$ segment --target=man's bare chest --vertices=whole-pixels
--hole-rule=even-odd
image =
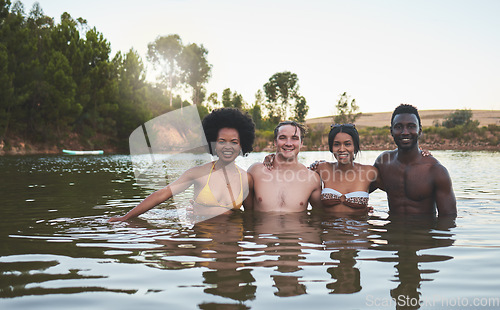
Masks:
[[[432,197],[433,193],[434,183],[430,169],[430,165],[398,165],[394,164],[387,167],[381,171],[381,177],[387,192],[397,196],[404,196],[412,200],[417,200],[415,201],[426,199]]]

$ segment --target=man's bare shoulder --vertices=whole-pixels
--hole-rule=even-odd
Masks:
[[[430,169],[433,174],[437,176],[440,175],[448,175],[448,172],[445,166],[440,163],[436,158],[429,156],[422,158],[422,162],[431,166],[431,168]]]
[[[249,167],[247,171],[250,173],[255,172],[262,170],[262,168],[264,168],[266,167],[262,164],[264,163],[257,162],[253,164]]]
[[[310,181],[307,182],[313,182],[313,184],[317,184],[315,183],[321,184],[321,178],[319,174],[309,169],[305,166],[301,164],[298,165],[300,165],[298,169],[299,175],[301,174],[305,174],[306,175],[306,179]]]
[[[421,156],[421,163],[425,164],[436,165],[441,165],[441,164],[435,157],[431,156]]]
[[[397,149],[393,150],[391,150],[382,152],[377,158],[375,162],[375,165],[381,165],[389,163],[394,158],[397,153]]]
[[[312,174],[313,174],[317,175],[317,173],[309,169],[309,168],[302,164],[298,164],[301,166],[299,166],[299,170],[303,171],[301,170],[307,171],[307,173]]]

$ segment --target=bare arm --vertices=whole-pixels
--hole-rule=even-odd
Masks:
[[[190,169],[183,174],[175,181],[163,188],[153,193],[147,197],[138,205],[131,210],[125,215],[121,217],[113,217],[108,220],[110,222],[122,221],[126,221],[130,219],[138,216],[144,213],[153,208],[159,204],[170,198],[175,194],[182,192],[192,185],[194,180],[194,169]]]
[[[130,219],[138,216],[146,212],[171,197],[172,197],[172,192],[169,186],[167,186],[162,189],[156,191],[144,199],[140,204],[135,207],[125,215],[121,217],[113,217],[109,219],[109,222],[126,221]]]
[[[436,164],[432,169],[434,175],[435,185],[435,196],[436,204],[438,212],[438,216],[447,215],[457,215],[456,198],[453,189],[451,179],[448,172],[446,168],[440,164]]]
[[[251,174],[247,172],[248,180],[248,194],[244,201],[243,200],[243,205],[245,210],[249,210],[253,209],[254,189],[254,187],[253,178]]]
[[[321,178],[315,172],[315,186],[309,198],[309,202],[312,206],[314,208],[318,208],[323,207],[323,205],[320,198],[321,196],[321,189],[322,191],[321,184]]]
[[[376,160],[373,166],[377,169],[377,176],[375,180],[371,182],[369,189],[369,193],[371,193],[377,189],[381,189],[381,190],[385,191],[381,177],[380,168],[379,168],[381,160],[383,154],[381,154]]]

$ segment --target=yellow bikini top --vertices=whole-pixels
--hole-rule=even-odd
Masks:
[[[241,173],[237,167],[240,179],[240,192],[236,200],[232,202],[232,204],[226,206],[219,203],[213,194],[209,186],[210,178],[215,165],[215,161],[210,171],[206,184],[203,188],[199,193],[195,200],[196,203],[206,206],[210,206],[214,207],[216,206],[225,208],[230,209],[238,209],[242,206],[243,200],[243,190]]]

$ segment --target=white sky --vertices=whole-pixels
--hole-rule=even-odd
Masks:
[[[164,35],[179,34],[184,44],[192,43],[203,44],[208,51],[208,61],[213,65],[211,78],[206,86],[208,94],[216,91],[220,97],[223,89],[228,88],[243,95],[245,102],[254,103],[255,95],[275,72],[290,71],[298,75],[301,94],[305,97],[310,108],[308,118],[332,115],[339,95],[345,91],[356,100],[362,112],[389,112],[401,103],[411,103],[421,110],[436,109],[472,109],[500,110],[500,0],[327,0],[323,1],[265,0],[84,0],[38,0],[45,14],[60,22],[60,16],[65,10],[74,18],[82,17],[87,20],[90,27],[96,27],[110,43],[114,54],[118,51],[127,52],[131,47],[138,51],[150,72],[153,68],[146,61],[147,44]],[[23,0],[27,13],[35,1]]]

